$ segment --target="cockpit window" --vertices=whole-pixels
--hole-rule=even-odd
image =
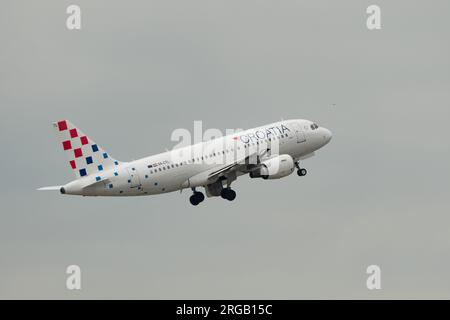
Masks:
[[[310,124],[312,125],[310,126],[312,130],[314,130],[318,128],[319,126],[317,124],[313,123],[314,124]]]

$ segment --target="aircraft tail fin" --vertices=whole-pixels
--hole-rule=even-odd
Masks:
[[[67,120],[62,120],[57,122],[53,123],[58,138],[61,146],[68,158],[70,167],[78,178],[90,175],[110,168],[119,165],[120,162],[111,157],[110,155],[92,140],[86,136],[83,132]]]

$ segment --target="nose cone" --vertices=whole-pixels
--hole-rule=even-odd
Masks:
[[[331,140],[332,136],[332,132],[329,130],[325,128],[321,128],[322,133],[322,137],[324,141],[324,144],[330,143],[328,142]]]

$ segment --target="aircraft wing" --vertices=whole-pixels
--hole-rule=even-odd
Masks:
[[[262,158],[264,158],[271,149],[267,149],[261,152],[255,152],[229,164],[225,164],[222,168],[216,169],[208,174],[208,180],[215,181],[222,176],[237,171],[247,172],[249,168],[253,168],[260,164]],[[254,161],[251,162],[252,157]]]
[[[249,155],[243,157],[237,160],[232,161],[205,171],[198,174],[188,179],[188,186],[197,186],[204,185],[212,183],[216,181],[222,177],[227,177],[227,175],[232,175],[238,172],[247,172],[257,166],[258,166],[262,159],[271,149],[267,149],[262,152],[255,152]],[[254,160],[256,161],[249,161]]]

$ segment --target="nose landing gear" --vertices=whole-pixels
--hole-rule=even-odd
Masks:
[[[300,162],[296,162],[295,165],[296,166],[298,170],[297,171],[298,176],[305,176],[307,174],[307,170],[304,168],[300,168],[299,163]]]

